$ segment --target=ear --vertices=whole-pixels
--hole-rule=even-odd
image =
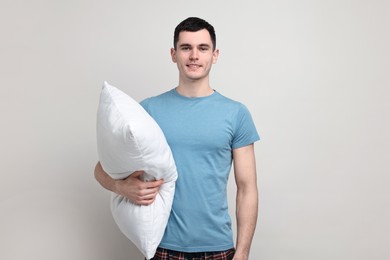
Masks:
[[[176,50],[173,48],[172,47],[170,51],[171,57],[173,62],[176,63]]]
[[[217,61],[219,56],[219,49],[215,49],[213,52],[213,61],[212,61],[214,65]]]

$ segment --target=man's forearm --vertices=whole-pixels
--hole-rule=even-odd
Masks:
[[[251,245],[256,226],[257,219],[258,213],[258,193],[256,185],[251,187],[239,188],[237,191],[236,208],[237,228],[236,259],[248,259]],[[241,256],[240,258],[237,256]]]
[[[94,175],[96,179],[99,183],[102,186],[106,189],[111,191],[117,193],[116,180],[110,177],[103,169],[100,163],[101,162],[98,162],[95,168]]]
[[[153,181],[145,182],[139,179],[145,173],[142,171],[137,171],[133,172],[130,176],[125,179],[114,179],[109,176],[103,169],[100,163],[97,163],[94,173],[96,180],[100,183],[102,187],[124,197],[128,198],[132,203],[139,205],[149,205],[153,203],[159,190],[160,186],[164,183],[164,179]]]

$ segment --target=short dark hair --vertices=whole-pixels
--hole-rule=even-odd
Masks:
[[[206,21],[200,18],[194,17],[189,17],[177,25],[174,32],[174,47],[176,50],[178,39],[179,41],[179,36],[180,32],[184,31],[195,32],[205,29],[209,32],[213,46],[213,50],[215,50],[216,46],[216,36],[215,31],[213,26]]]

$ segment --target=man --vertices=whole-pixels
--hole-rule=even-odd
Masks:
[[[250,115],[245,106],[223,96],[209,86],[209,73],[213,64],[217,62],[219,51],[216,47],[216,39],[214,29],[211,25],[202,19],[192,17],[186,19],[176,27],[174,35],[174,46],[171,50],[172,61],[177,64],[179,72],[179,83],[177,87],[161,95],[144,100],[141,104],[161,127],[171,148],[179,174],[171,213],[165,233],[154,259],[222,259],[247,260],[257,220],[258,200],[255,159],[253,142],[260,140]],[[163,181],[142,182],[138,179],[142,173],[142,169],[123,180],[113,180],[106,174],[98,163],[95,170],[96,179],[103,187],[128,198],[134,203],[141,205],[149,205],[153,202]],[[228,213],[227,192],[227,182],[233,160],[234,162],[234,174],[237,187],[236,203],[237,233],[236,248],[233,242],[230,217]]]

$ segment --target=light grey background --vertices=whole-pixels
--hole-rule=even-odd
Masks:
[[[0,69],[1,77],[0,100],[1,136],[0,227],[0,259],[95,259],[143,259],[135,247],[122,235],[114,223],[109,210],[109,193],[101,188],[93,179],[93,169],[97,160],[95,128],[96,110],[102,82],[107,80],[138,100],[173,88],[177,83],[177,68],[170,60],[169,50],[172,45],[173,30],[177,23],[189,16],[203,17],[216,27],[220,59],[213,68],[211,86],[225,95],[245,103],[251,111],[262,138],[256,146],[260,193],[260,214],[250,259],[254,260],[355,259],[389,259],[390,225],[389,189],[390,133],[389,76],[390,72],[389,1],[308,0],[224,1],[95,1],[89,0],[43,1],[0,0]],[[234,214],[234,183],[231,177],[229,201]]]

